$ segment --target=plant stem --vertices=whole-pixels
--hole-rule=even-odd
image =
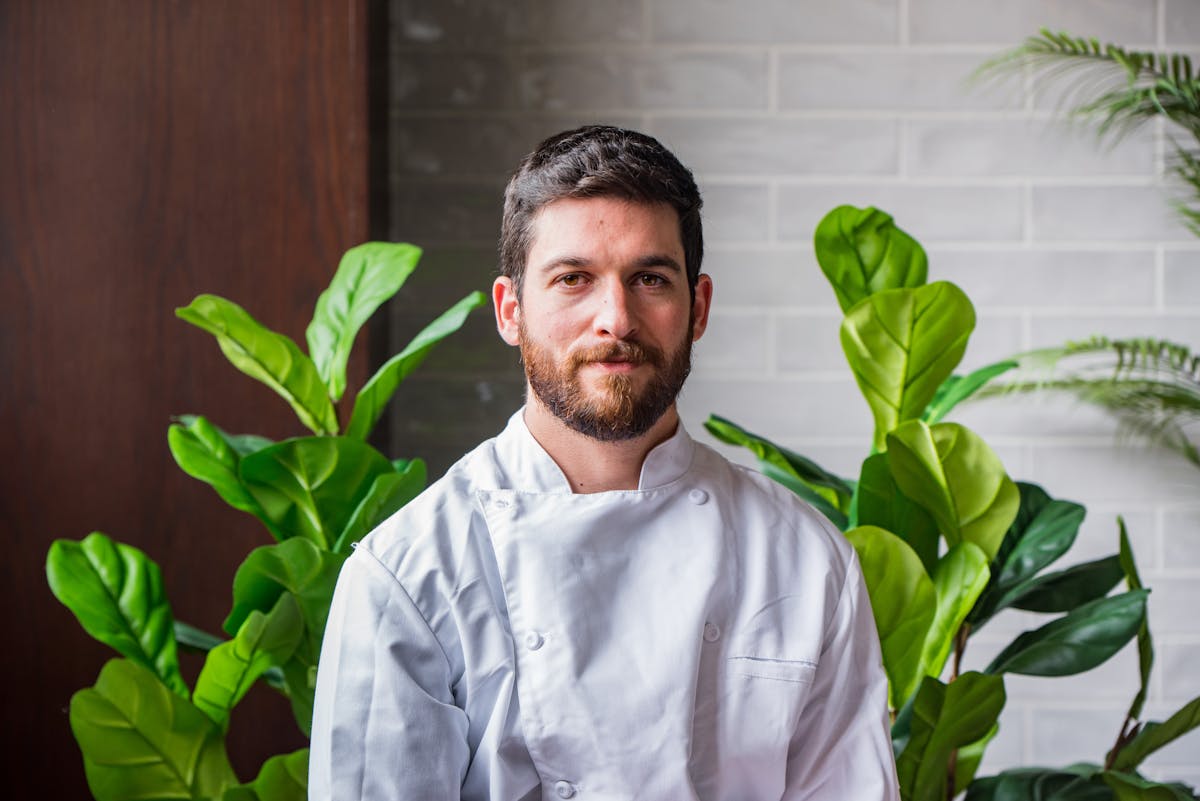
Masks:
[[[962,660],[971,628],[969,623],[964,623],[955,635],[954,648],[954,661],[952,667],[951,681],[956,680],[960,674]]]
[[[1127,714],[1126,718],[1122,724],[1118,735],[1113,747],[1106,756],[1104,770],[1111,770],[1114,763],[1120,752],[1136,734],[1138,727],[1134,725],[1131,715]]]
[[[950,755],[948,763],[948,775],[947,784],[946,801],[954,801],[956,793],[956,786],[957,758],[958,752],[956,748]]]

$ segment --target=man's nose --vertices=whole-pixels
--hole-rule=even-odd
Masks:
[[[594,330],[596,334],[625,340],[636,330],[635,317],[632,307],[633,300],[630,296],[630,289],[619,282],[613,282],[603,287],[597,298],[598,306],[594,319]]]

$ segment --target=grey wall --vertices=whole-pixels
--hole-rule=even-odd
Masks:
[[[1166,336],[1200,347],[1200,246],[1172,220],[1162,191],[1164,148],[1159,131],[1104,151],[1086,133],[1054,123],[1055,103],[1028,87],[966,89],[962,81],[980,62],[1045,25],[1147,48],[1200,49],[1200,3],[1192,0],[637,0],[393,0],[392,11],[392,236],[427,247],[421,274],[394,313],[397,347],[439,308],[471,289],[491,285],[502,182],[520,157],[545,135],[586,121],[610,121],[656,134],[696,171],[706,198],[707,267],[716,284],[714,313],[681,408],[692,433],[707,441],[700,424],[710,411],[727,416],[852,475],[870,442],[870,416],[846,370],[836,337],[840,314],[811,254],[810,233],[824,212],[839,203],[882,206],[929,249],[931,278],[955,280],[973,297],[980,319],[966,362],[974,367],[1015,351],[1093,334]],[[1005,401],[973,405],[957,417],[989,438],[1014,477],[1043,483],[1052,494],[1084,502],[1090,509],[1074,562],[1115,551],[1115,514],[1125,514],[1145,577],[1155,588],[1150,607],[1159,656],[1149,712],[1162,715],[1200,692],[1200,474],[1174,457],[1114,446],[1113,427],[1095,412],[1049,402]],[[489,314],[482,313],[409,384],[394,419],[393,452],[428,456],[437,472],[499,427],[521,400],[515,354],[498,342]],[[1129,648],[1107,666],[1074,680],[1009,678],[1010,701],[984,768],[1103,759],[1138,681],[1135,654]],[[1200,782],[1200,734],[1194,734],[1153,759],[1158,774]],[[968,662],[978,667],[1037,616],[1009,615],[973,640]]]

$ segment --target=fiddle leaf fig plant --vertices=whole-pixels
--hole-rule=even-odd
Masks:
[[[1049,570],[1072,546],[1086,511],[1079,504],[1054,498],[1037,485],[1013,481],[996,453],[971,429],[944,419],[953,409],[1017,363],[1005,360],[964,375],[954,375],[976,323],[970,298],[950,282],[927,283],[927,259],[922,247],[883,211],[842,206],[831,211],[818,225],[814,238],[817,260],[844,312],[840,343],[874,421],[872,441],[857,478],[841,478],[798,453],[714,414],[705,427],[722,442],[749,448],[762,471],[825,513],[843,532],[858,554],[879,634],[893,722],[892,735],[903,801],[950,801],[965,791],[968,801],[1004,801],[1033,798],[1073,801],[1193,797],[1186,787],[1149,782],[1135,770],[1147,754],[1200,724],[1200,698],[1163,723],[1137,724],[1153,657],[1146,617],[1147,589],[1140,584],[1122,524],[1119,554],[1059,570]],[[1065,676],[1091,670],[1137,637],[1143,685],[1106,764],[1008,773],[985,779],[974,778],[987,746],[998,731],[1005,699],[1004,675]],[[997,614],[1011,608],[1054,615],[1047,623],[1017,636],[983,671],[962,672],[962,659],[971,637]],[[1128,590],[1109,595],[1124,576]]]
[[[337,411],[347,388],[347,366],[355,338],[370,316],[402,287],[422,255],[413,245],[371,242],[346,252],[328,289],[319,298],[307,334],[308,354],[287,336],[268,329],[236,303],[206,294],[175,312],[183,320],[209,332],[234,367],[269,386],[287,402],[310,435],[274,442],[258,435],[231,435],[204,416],[182,415],[167,430],[171,454],[184,472],[210,486],[225,503],[258,519],[275,542],[251,550],[234,577],[231,610],[223,625],[227,639],[173,619],[159,567],[143,552],[96,531],[80,541],[58,540],[49,549],[46,570],[51,592],[74,613],[86,631],[121,654],[104,666],[95,685],[74,694],[69,721],[82,753],[89,787],[97,801],[163,798],[215,801],[305,801],[308,750],[268,758],[253,781],[240,782],[229,762],[224,743],[235,706],[259,679],[286,696],[301,731],[310,732],[315,673],[330,602],[338,573],[353,543],[417,495],[426,485],[426,468],[419,458],[390,460],[365,442],[402,381],[487,298],[475,291],[441,314],[358,390],[344,431]],[[177,651],[180,646],[207,654],[192,688],[181,675]]]

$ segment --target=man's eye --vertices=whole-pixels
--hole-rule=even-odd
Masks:
[[[581,275],[577,274],[567,274],[559,277],[559,282],[563,285],[569,287],[574,287],[579,285],[583,279]]]
[[[655,274],[643,274],[638,277],[639,283],[644,286],[651,287],[656,287],[665,285],[666,281],[662,276]]]

